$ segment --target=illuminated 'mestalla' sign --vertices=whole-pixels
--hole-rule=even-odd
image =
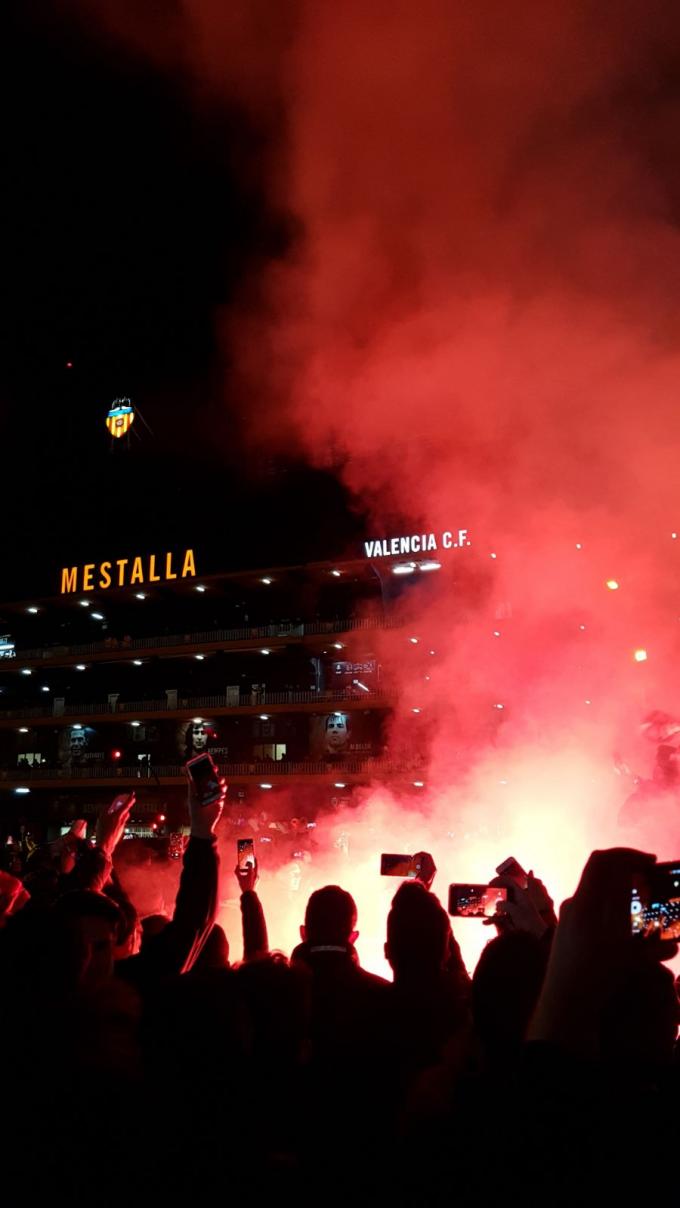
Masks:
[[[368,558],[419,554],[428,553],[433,551],[455,549],[470,545],[467,528],[456,532],[447,530],[439,534],[433,532],[379,539],[364,542],[365,553]]]
[[[154,554],[126,559],[61,568],[61,594],[99,590],[147,583],[164,582],[196,576],[194,551],[189,549],[177,558],[171,551],[161,555]]]

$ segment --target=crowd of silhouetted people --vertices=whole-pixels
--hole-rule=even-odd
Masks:
[[[219,864],[215,834],[224,796],[209,805],[190,802],[191,829],[173,914],[141,917],[116,876],[114,858],[133,800],[120,796],[100,813],[93,843],[76,824],[63,838],[31,851],[19,875],[0,872],[0,943],[3,1129],[1,1181],[8,1205],[29,1199],[118,1204],[191,1195],[192,1201],[326,1203],[506,1202],[573,1202],[575,1196],[652,1195],[664,1182],[675,1187],[678,1075],[676,1040],[679,1018],[677,987],[667,964],[673,944],[633,938],[630,926],[630,881],[655,858],[625,849],[592,853],[574,895],[557,915],[545,886],[531,873],[509,893],[472,976],[467,972],[447,914],[432,889],[434,864],[424,856],[418,877],[399,884],[385,922],[385,953],[393,974],[389,982],[362,969],[356,949],[361,904],[336,885],[312,893],[301,921],[300,943],[290,955],[271,951],[253,862],[238,868],[243,936],[228,936],[217,922]]]

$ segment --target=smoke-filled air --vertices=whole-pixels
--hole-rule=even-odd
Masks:
[[[395,758],[417,749],[426,755],[401,797],[378,784],[318,829],[319,850],[310,865],[284,869],[260,886],[275,943],[290,951],[309,890],[332,880],[357,896],[362,963],[381,972],[385,914],[394,883],[377,875],[380,851],[432,850],[440,872],[434,886],[443,899],[449,880],[486,880],[509,854],[542,877],[558,901],[570,892],[591,848],[616,842],[645,847],[667,860],[680,854],[680,825],[661,794],[623,825],[620,812],[638,777],[652,778],[657,745],[642,723],[654,712],[680,716],[677,663],[680,634],[679,328],[677,140],[680,126],[677,53],[680,18],[675,4],[538,2],[469,4],[462,0],[393,0],[225,5],[188,0],[166,51],[191,71],[197,99],[207,91],[236,102],[269,133],[254,171],[291,230],[286,252],[255,267],[241,298],[214,317],[224,350],[225,380],[248,400],[248,435],[253,445],[286,450],[339,473],[367,522],[367,537],[466,529],[469,545],[437,553],[441,567],[403,588],[403,627],[382,633],[378,653],[400,696],[389,739]],[[469,964],[486,936],[478,922],[462,922],[455,929]],[[334,548],[333,518],[328,516],[328,557],[348,552]],[[138,25],[125,34],[150,43]]]

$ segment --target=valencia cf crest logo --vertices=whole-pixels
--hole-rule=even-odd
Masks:
[[[125,436],[129,431],[135,417],[135,413],[129,399],[116,399],[109,411],[106,418],[106,425],[111,435],[115,439],[119,439]]]

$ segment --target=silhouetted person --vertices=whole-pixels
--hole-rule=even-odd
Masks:
[[[624,802],[619,812],[619,825],[625,828],[635,829],[654,819],[664,818],[671,833],[680,838],[680,749],[665,742],[657,746],[654,766],[651,780],[642,778],[638,779],[634,791]]]
[[[380,1166],[390,1095],[389,1047],[386,1032],[386,1017],[393,989],[388,982],[360,968],[354,946],[358,936],[356,904],[350,894],[333,884],[312,893],[307,905],[304,925],[299,928],[303,942],[293,953],[293,961],[306,967],[310,981],[310,1056],[306,1155],[314,1173],[326,1177],[337,1156],[338,1140],[346,1130],[348,1118],[352,1120],[353,1158],[359,1169]],[[345,1177],[351,1184],[352,1167],[336,1164],[334,1178],[337,1188]]]
[[[215,922],[194,964],[192,972],[199,975],[211,970],[225,969],[229,967],[230,948],[226,934],[220,924]]]
[[[473,975],[472,984],[473,1013],[476,1030],[482,1046],[485,1066],[499,1075],[511,1068],[518,1058],[525,1040],[527,1029],[540,994],[549,955],[549,944],[525,931],[516,931],[502,934],[493,939],[483,950]]]
[[[394,896],[388,917],[385,954],[394,972],[393,1021],[396,1025],[395,1044],[405,1080],[439,1059],[446,1043],[457,1032],[469,1028],[470,981],[451,930],[449,918],[437,898],[418,881],[405,881]]]

